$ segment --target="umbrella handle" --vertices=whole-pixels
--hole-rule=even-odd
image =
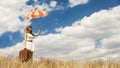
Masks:
[[[38,26],[39,30],[41,27],[39,23]]]

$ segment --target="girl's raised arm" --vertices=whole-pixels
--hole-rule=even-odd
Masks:
[[[41,27],[42,26],[38,25],[38,33],[36,34],[31,34],[34,36],[39,36],[40,35],[40,31]]]

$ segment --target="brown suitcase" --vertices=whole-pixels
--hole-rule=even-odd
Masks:
[[[32,60],[33,52],[32,52],[29,50],[25,48],[19,52],[19,59],[23,62],[30,60]]]

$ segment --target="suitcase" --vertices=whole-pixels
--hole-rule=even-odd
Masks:
[[[32,52],[29,50],[25,48],[19,52],[19,59],[23,62],[27,61],[32,60],[33,56],[32,58],[33,55],[33,52]]]

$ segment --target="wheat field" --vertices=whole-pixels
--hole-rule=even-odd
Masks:
[[[85,61],[75,61],[71,60],[67,61],[65,60],[51,59],[45,59],[35,60],[32,62],[28,61],[30,62],[21,62],[21,61],[17,59],[13,59],[0,57],[0,68],[120,68],[120,61],[109,61],[111,60],[107,61],[99,60]]]

